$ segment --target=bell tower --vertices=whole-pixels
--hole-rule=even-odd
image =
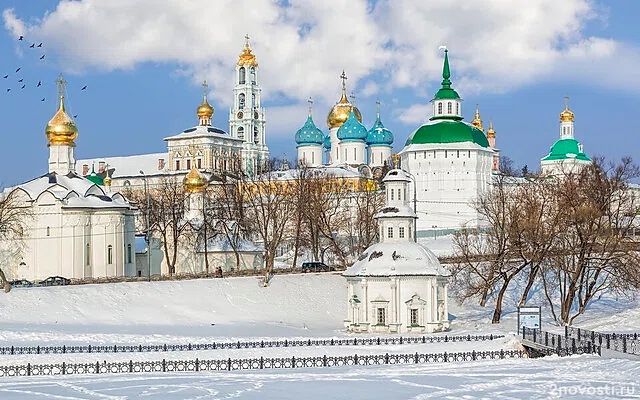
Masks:
[[[233,105],[230,111],[229,120],[230,136],[243,140],[243,147],[241,152],[242,166],[245,173],[252,175],[260,171],[269,158],[269,152],[266,144],[265,111],[261,106],[261,88],[258,82],[258,63],[249,44],[249,36],[246,34],[244,48],[236,64],[233,91],[234,98]]]

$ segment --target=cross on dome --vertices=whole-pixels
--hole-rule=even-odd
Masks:
[[[356,97],[353,91],[352,92],[350,96],[351,102],[353,104],[355,104],[355,101]]]
[[[206,97],[207,94],[208,84],[206,80],[207,79],[205,79],[202,84],[204,96]]]
[[[346,91],[346,80],[348,79],[346,75],[344,70],[343,69],[341,76],[340,74],[340,78],[342,79],[342,87],[343,91]]]
[[[61,72],[57,80],[55,81],[57,84],[58,85],[59,97],[64,97],[64,91],[67,83],[68,82],[64,80],[62,73]]]
[[[311,97],[309,97],[307,101],[309,106],[309,116],[313,115],[312,114],[312,109],[313,101]]]
[[[379,99],[377,99],[376,101],[376,105],[377,115],[376,113],[378,120],[380,117],[380,107],[381,103]]]

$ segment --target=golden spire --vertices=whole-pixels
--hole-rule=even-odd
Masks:
[[[492,120],[490,120],[490,124],[488,129],[487,132],[487,137],[490,138],[495,138],[495,135],[496,133],[494,129],[492,124]]]
[[[112,180],[110,176],[109,169],[109,164],[107,164],[105,168],[106,168],[105,171],[106,175],[103,181],[104,186],[109,187],[111,186]]]
[[[482,131],[484,131],[482,122],[479,111],[478,104],[476,104],[476,109],[474,118],[471,122],[471,125]]]
[[[560,121],[563,122],[574,122],[575,116],[573,112],[569,110],[568,101],[569,103],[569,97],[565,95],[565,109],[560,114]]]
[[[340,127],[348,118],[352,109],[358,121],[362,122],[362,117],[360,111],[348,100],[346,92],[346,83],[347,77],[344,70],[340,76],[342,83],[342,90],[341,97],[331,110],[327,117],[327,125],[331,128]]]
[[[245,37],[245,45],[243,50],[239,57],[237,64],[239,66],[246,66],[246,65],[254,67],[258,66],[255,55],[253,54],[251,49],[249,45],[249,38],[248,33]]]
[[[74,142],[78,135],[78,131],[76,126],[72,119],[66,113],[64,102],[64,91],[66,83],[61,73],[56,81],[58,85],[59,97],[59,107],[56,113],[46,126],[45,133],[49,142],[48,145],[64,145],[75,146],[75,142]]]
[[[197,114],[201,121],[201,123],[206,122],[205,125],[210,125],[210,120],[214,114],[214,110],[212,106],[208,103],[207,98],[207,91],[208,85],[206,80],[204,80],[202,85],[203,87],[203,102],[198,106],[197,110]],[[203,119],[208,120],[206,121],[202,121]]]
[[[394,153],[392,156],[392,160],[394,165],[394,169],[398,169],[399,167],[400,158],[401,158],[399,153]]]

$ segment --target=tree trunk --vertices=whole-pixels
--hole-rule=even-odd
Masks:
[[[488,276],[487,277],[485,285],[482,292],[480,301],[479,305],[483,307],[485,307],[489,296],[489,291],[492,286],[492,282],[493,282],[495,271],[491,269]]]
[[[502,286],[500,290],[496,299],[496,303],[492,320],[492,323],[495,324],[500,323],[500,321],[502,310],[502,304],[504,295],[508,287],[511,278],[505,278]]]
[[[10,283],[7,279],[5,274],[1,268],[0,270],[0,283],[2,283],[5,293],[6,293],[10,292],[11,288],[11,284]]]
[[[519,302],[519,306],[524,306],[528,297],[528,295],[535,281],[538,271],[539,267],[532,267],[531,271],[530,272],[527,284],[525,287],[524,291]]]

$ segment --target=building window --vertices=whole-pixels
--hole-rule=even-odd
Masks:
[[[394,189],[390,189],[390,197],[391,195],[390,200],[393,201],[394,199]]]
[[[186,169],[189,170],[191,169],[191,160],[189,159],[187,160],[186,161]]]
[[[175,163],[176,166],[176,170],[180,170],[180,160],[176,160]]]
[[[444,156],[445,159],[448,158],[448,154],[447,150],[445,150],[444,154],[445,158]]]
[[[312,164],[315,164],[315,156],[314,158],[315,153],[313,151],[311,154],[311,160]]]
[[[456,103],[456,115],[459,115],[460,114],[459,109],[459,103]]]
[[[460,158],[460,152],[461,151],[457,150],[457,158]]]
[[[242,127],[238,127],[237,130],[237,137],[240,139],[244,139],[244,128]]]
[[[356,161],[357,157],[357,152],[356,148],[353,149],[354,157],[354,161]]]
[[[393,227],[388,227],[388,238],[393,238]]]
[[[448,114],[452,114],[452,102],[448,102],[447,105],[447,112]]]
[[[251,67],[250,70],[250,75],[251,83],[254,84],[256,83],[256,80],[255,67]]]
[[[259,134],[258,126],[254,126],[254,142],[255,144],[259,144],[260,141]]]
[[[87,243],[85,249],[85,265],[90,265],[90,259],[91,261],[90,252],[90,245],[91,244]]]
[[[50,228],[51,227],[47,226],[46,231],[46,236],[49,237],[50,235]]]
[[[242,92],[238,97],[238,103],[239,109],[244,109],[245,105],[245,96]]]
[[[399,227],[399,238],[403,239],[405,236],[405,228],[403,227]]]
[[[408,238],[412,238],[412,229],[410,226],[408,229]]]
[[[246,71],[244,67],[241,67],[239,70],[239,84],[244,84],[246,81]]]
[[[437,112],[439,115],[442,114],[442,109],[443,109],[441,101],[440,103],[439,101],[437,106],[438,110]]]
[[[113,262],[113,249],[112,245],[108,245],[107,248],[107,264],[112,264]]]
[[[131,244],[128,244],[127,247],[127,263],[132,263],[132,248]],[[150,245],[149,248],[146,250],[150,252]]]
[[[252,94],[252,107],[255,109],[257,109],[258,105],[256,103],[256,99],[255,94]]]
[[[197,159],[197,168],[200,169],[202,168],[202,161],[201,159]]]
[[[377,308],[376,317],[377,326],[378,325],[386,325],[386,309],[384,308]]]
[[[418,309],[411,309],[410,312],[410,324],[413,326],[419,326]]]

